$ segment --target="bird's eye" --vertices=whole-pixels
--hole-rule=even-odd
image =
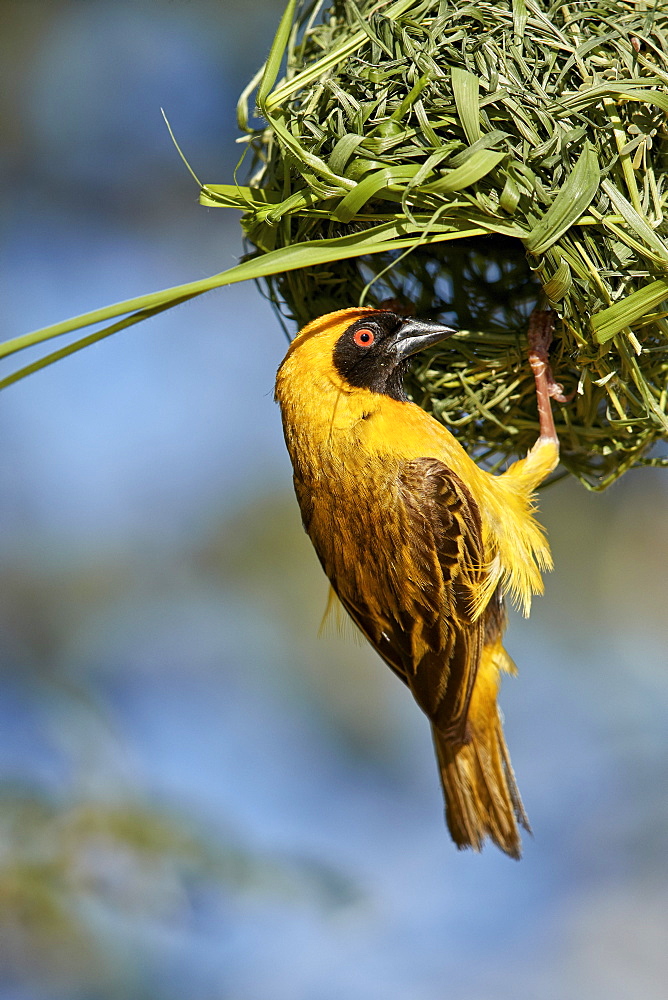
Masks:
[[[356,331],[353,336],[353,341],[358,347],[365,348],[371,347],[375,339],[375,334],[369,329],[363,328]]]

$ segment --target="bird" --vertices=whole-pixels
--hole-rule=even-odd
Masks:
[[[529,361],[536,385],[539,435],[530,452],[497,475],[480,468],[448,429],[407,397],[403,383],[414,355],[458,332],[452,327],[429,320],[417,320],[386,308],[351,307],[331,312],[308,323],[292,341],[276,375],[276,394],[303,524],[339,602],[381,658],[405,684],[430,722],[445,804],[446,823],[456,847],[480,851],[489,839],[513,859],[521,856],[520,827],[531,832],[506,745],[497,698],[502,675],[517,672],[503,645],[506,594],[528,615],[532,595],[543,592],[542,573],[553,566],[545,533],[535,518],[535,488],[557,467],[560,451],[549,397],[564,399],[552,377],[548,353],[554,321],[551,311],[535,310],[528,321]]]

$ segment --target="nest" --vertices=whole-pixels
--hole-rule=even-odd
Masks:
[[[263,124],[250,125],[245,94],[239,114],[255,162],[243,228],[256,253],[318,241],[336,250],[326,262],[281,272],[265,279],[271,297],[298,326],[327,311],[361,303],[374,306],[397,299],[405,312],[454,324],[462,332],[421,360],[409,386],[414,399],[452,429],[466,448],[494,468],[529,450],[538,432],[533,380],[526,359],[526,319],[538,302],[558,314],[552,369],[573,400],[554,405],[564,467],[591,488],[602,489],[632,466],[667,462],[647,453],[668,432],[668,249],[664,216],[668,159],[668,7],[632,0],[516,1],[468,4],[453,0],[338,0],[323,10],[321,2],[288,6],[255,96]]]

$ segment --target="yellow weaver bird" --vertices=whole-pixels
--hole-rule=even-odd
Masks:
[[[534,517],[533,491],[558,464],[558,445],[549,399],[560,391],[551,380],[547,355],[552,329],[551,313],[535,311],[529,323],[530,359],[536,382],[540,436],[528,455],[497,477],[479,468],[450,432],[406,397],[402,382],[413,354],[457,332],[447,326],[405,318],[386,310],[347,308],[312,321],[295,337],[278,371],[276,389],[303,522],[336,595],[357,626],[387,664],[403,680],[430,721],[445,800],[447,824],[456,846],[480,850],[487,836],[512,857],[520,857],[519,825],[530,829],[512,769],[496,701],[501,674],[516,671],[501,642],[505,623],[503,596],[508,592],[527,614],[532,594],[542,592],[541,571],[552,567],[548,543]]]

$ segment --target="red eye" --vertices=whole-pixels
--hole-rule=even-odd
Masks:
[[[364,348],[368,348],[374,344],[375,336],[371,329],[363,328],[356,331],[353,336],[354,343],[359,347]]]

